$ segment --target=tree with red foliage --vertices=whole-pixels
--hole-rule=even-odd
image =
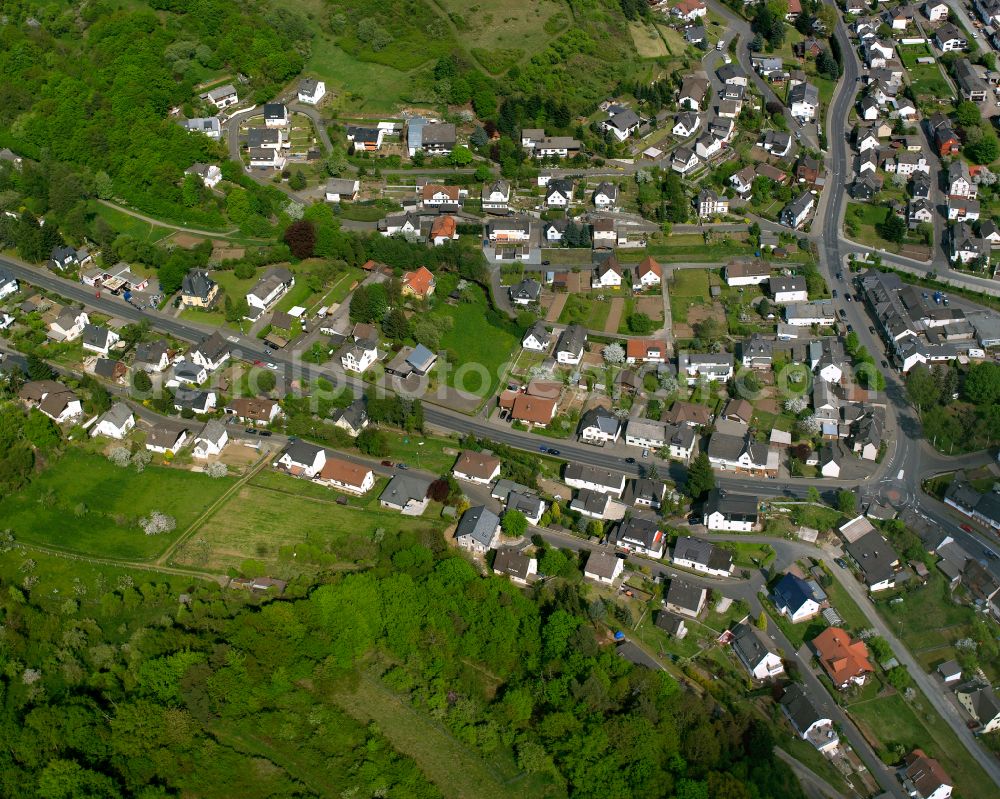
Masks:
[[[448,499],[450,491],[450,487],[447,480],[443,479],[438,479],[430,484],[427,493],[428,498],[436,502],[445,503]]]
[[[286,229],[284,235],[284,240],[296,258],[303,259],[311,257],[314,253],[316,238],[315,229],[312,222],[305,220],[299,220],[291,223]]]

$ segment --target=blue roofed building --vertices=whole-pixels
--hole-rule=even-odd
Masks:
[[[775,585],[772,592],[772,598],[777,609],[794,623],[809,619],[817,615],[820,611],[820,604],[815,598],[811,587],[805,580],[791,573],[786,573]]]

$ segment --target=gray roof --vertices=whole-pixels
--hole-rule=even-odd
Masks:
[[[214,101],[237,93],[237,92],[233,84],[229,83],[207,92],[207,96]]]
[[[181,290],[183,295],[197,297],[204,301],[208,300],[208,297],[215,285],[215,281],[210,278],[206,270],[197,269],[189,271],[183,278]]]
[[[102,414],[98,422],[106,421],[112,424],[117,428],[121,428],[128,420],[132,415],[131,409],[123,402],[119,401],[114,403],[109,410]]]
[[[689,536],[679,536],[674,545],[674,558],[689,560],[715,570],[731,570],[733,563],[732,553],[714,545],[710,542]]]
[[[175,392],[174,401],[175,407],[183,408],[187,408],[197,411],[195,412],[208,410],[208,399],[211,392],[192,388],[178,387]]]
[[[614,573],[619,559],[615,553],[607,550],[599,549],[591,552],[588,557],[585,567],[585,571],[606,579],[610,579]]]
[[[587,339],[587,334],[586,329],[579,325],[568,325],[560,335],[557,343],[556,352],[566,352],[576,355],[583,349]]]
[[[83,343],[104,349],[109,346],[109,339],[111,331],[108,328],[91,324],[87,324],[84,328],[83,333]]]
[[[121,363],[120,361],[107,358],[98,358],[94,366],[94,373],[101,377],[108,379],[114,379],[116,371]]]
[[[412,474],[400,472],[394,475],[380,496],[379,500],[403,508],[410,500],[418,502],[425,499],[430,482],[425,479]]]
[[[623,132],[640,123],[640,117],[632,109],[626,109],[611,117],[607,120],[606,124]]]
[[[664,600],[669,604],[696,613],[701,611],[706,589],[675,576],[671,581]]]
[[[208,421],[196,438],[203,439],[215,444],[219,444],[227,433],[226,426],[218,420],[214,419]]]
[[[807,693],[799,683],[792,683],[786,689],[780,701],[794,728],[801,734],[810,728],[815,723],[825,718],[816,709]]]
[[[248,135],[248,147],[252,149],[260,148],[263,144],[277,144],[280,140],[281,135],[279,130],[268,128],[250,128]]]
[[[135,353],[135,363],[150,364],[158,364],[163,356],[168,353],[168,348],[164,339],[152,342],[144,342],[137,345]]]
[[[477,506],[468,509],[463,515],[456,529],[455,535],[456,539],[469,537],[486,548],[492,544],[496,529],[500,522],[499,516],[484,506]]]
[[[510,289],[511,299],[526,299],[532,301],[537,301],[540,295],[541,289],[541,284],[534,279],[526,278]]]
[[[580,422],[580,430],[582,431],[589,427],[595,427],[603,433],[612,436],[617,435],[620,428],[620,422],[618,418],[608,410],[602,406],[598,406],[589,410],[582,415]]]
[[[991,686],[981,686],[968,694],[978,720],[982,725],[994,719],[1000,712],[1000,702]]]
[[[513,548],[508,547],[497,550],[496,556],[493,565],[494,572],[501,573],[521,578],[522,580],[527,579],[532,558]]]
[[[757,628],[743,623],[739,623],[732,628],[733,639],[732,645],[742,660],[752,667],[756,666],[769,654],[776,654],[766,636]]]
[[[221,131],[221,125],[218,117],[210,117],[206,118],[193,118],[182,121],[180,124],[188,130],[203,133],[210,132]]]
[[[288,443],[283,451],[283,455],[288,455],[292,462],[300,464],[310,465],[314,463],[316,456],[320,451],[324,451],[323,447],[301,439],[297,439]]]
[[[200,342],[196,349],[197,352],[201,354],[209,360],[214,362],[229,352],[229,344],[218,332],[214,332]]]
[[[161,423],[153,427],[147,439],[147,444],[158,447],[165,448],[172,447],[176,442],[181,434],[186,432],[186,427],[181,427],[171,426]]]
[[[287,115],[287,110],[284,104],[279,102],[272,103],[265,103],[263,107],[263,114],[265,119],[284,119]]]
[[[423,125],[421,141],[423,145],[431,144],[452,145],[456,142],[457,138],[455,125],[451,123],[431,123]]]
[[[366,405],[364,399],[356,399],[348,407],[337,409],[332,415],[333,422],[339,421],[342,419],[354,429],[359,429],[364,423],[367,418]]]
[[[655,549],[658,537],[662,543],[662,534],[656,521],[638,516],[633,516],[619,523],[614,538],[619,543],[624,542],[628,544],[637,543],[647,549]]]
[[[892,577],[894,573],[894,564],[900,559],[885,537],[876,531],[870,531],[855,542],[846,544],[845,549],[863,572],[867,585],[873,585]]]
[[[610,495],[602,492],[589,489],[580,489],[576,497],[571,501],[570,506],[573,510],[584,511],[593,515],[598,515],[603,516],[611,499]]]
[[[798,102],[806,102],[813,105],[819,105],[819,94],[817,86],[807,83],[800,83],[793,87],[789,94],[789,105]]]
[[[773,276],[768,279],[769,285],[769,289],[772,294],[780,292],[807,291],[807,283],[805,278],[801,276]]]
[[[436,357],[434,353],[422,344],[418,344],[404,361],[417,371],[425,371],[430,365]]]
[[[575,461],[567,463],[564,472],[564,479],[573,479],[617,488],[623,484],[625,477],[622,473],[585,464]]]
[[[715,488],[710,493],[706,503],[706,512],[710,513],[717,510],[728,517],[739,516],[748,519],[756,520],[758,515],[758,497],[749,495],[734,494],[720,488]]]
[[[543,320],[537,320],[526,333],[524,338],[527,338],[529,334],[545,346],[551,341],[551,334],[546,328]]]
[[[299,92],[311,95],[314,94],[318,86],[318,81],[314,78],[302,78],[299,83]]]

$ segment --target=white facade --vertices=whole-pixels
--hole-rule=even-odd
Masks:
[[[754,528],[753,522],[749,520],[744,521],[729,519],[721,511],[716,511],[704,517],[704,522],[708,530],[715,531],[752,532]],[[693,566],[690,568],[698,568]]]
[[[374,363],[377,358],[378,352],[376,346],[365,347],[358,346],[350,347],[342,354],[341,360],[344,370],[360,373],[364,372]]]
[[[301,85],[297,95],[298,102],[314,105],[318,104],[321,99],[326,95],[326,86],[324,81],[316,81],[315,87],[311,93]]]

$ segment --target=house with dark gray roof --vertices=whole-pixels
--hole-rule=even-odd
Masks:
[[[731,631],[731,642],[733,650],[739,660],[755,680],[764,680],[774,678],[784,673],[782,661],[765,634],[756,627],[740,622]]]
[[[559,363],[578,366],[582,359],[587,339],[586,329],[579,325],[571,324],[563,330],[559,337],[555,350],[556,358]]]
[[[792,727],[800,738],[810,743],[821,752],[833,751],[839,744],[839,739],[830,718],[817,710],[805,689],[799,683],[792,683],[785,690],[780,702],[782,710]]]
[[[707,600],[707,589],[696,585],[680,577],[673,577],[667,590],[664,601],[664,606],[668,611],[693,618],[697,617],[705,607]]]
[[[499,516],[484,506],[477,506],[468,509],[463,515],[456,529],[455,536],[456,540],[460,546],[475,553],[482,554],[495,547],[499,540],[500,526],[500,520]]]
[[[702,573],[720,577],[726,577],[730,576],[734,567],[732,553],[705,540],[688,536],[679,536],[674,545],[671,557],[671,562],[678,566],[691,569]]]
[[[579,425],[579,437],[582,442],[603,446],[608,443],[617,442],[621,429],[621,423],[617,416],[603,406],[598,406],[585,412],[581,418]]]
[[[537,574],[537,559],[513,548],[506,547],[498,550],[493,565],[494,573],[508,576],[512,582],[521,585],[527,585],[532,577]]]
[[[397,472],[383,491],[379,498],[381,507],[399,511],[405,515],[421,515],[428,504],[427,492],[430,485],[429,480],[404,472]]]
[[[120,336],[115,332],[106,327],[94,325],[89,323],[84,326],[82,337],[82,344],[84,349],[93,352],[106,356],[114,345],[120,340]]]
[[[665,541],[665,537],[658,523],[655,519],[640,517],[633,515],[619,523],[615,529],[614,540],[616,546],[622,549],[658,559],[662,557]]]
[[[785,573],[772,589],[772,599],[779,612],[788,617],[794,624],[814,617],[820,612],[820,604],[816,601],[811,586],[800,577],[792,573]]]
[[[897,554],[884,536],[873,530],[851,543],[845,544],[845,550],[851,560],[860,570],[871,593],[895,587],[896,573],[900,562]]]

